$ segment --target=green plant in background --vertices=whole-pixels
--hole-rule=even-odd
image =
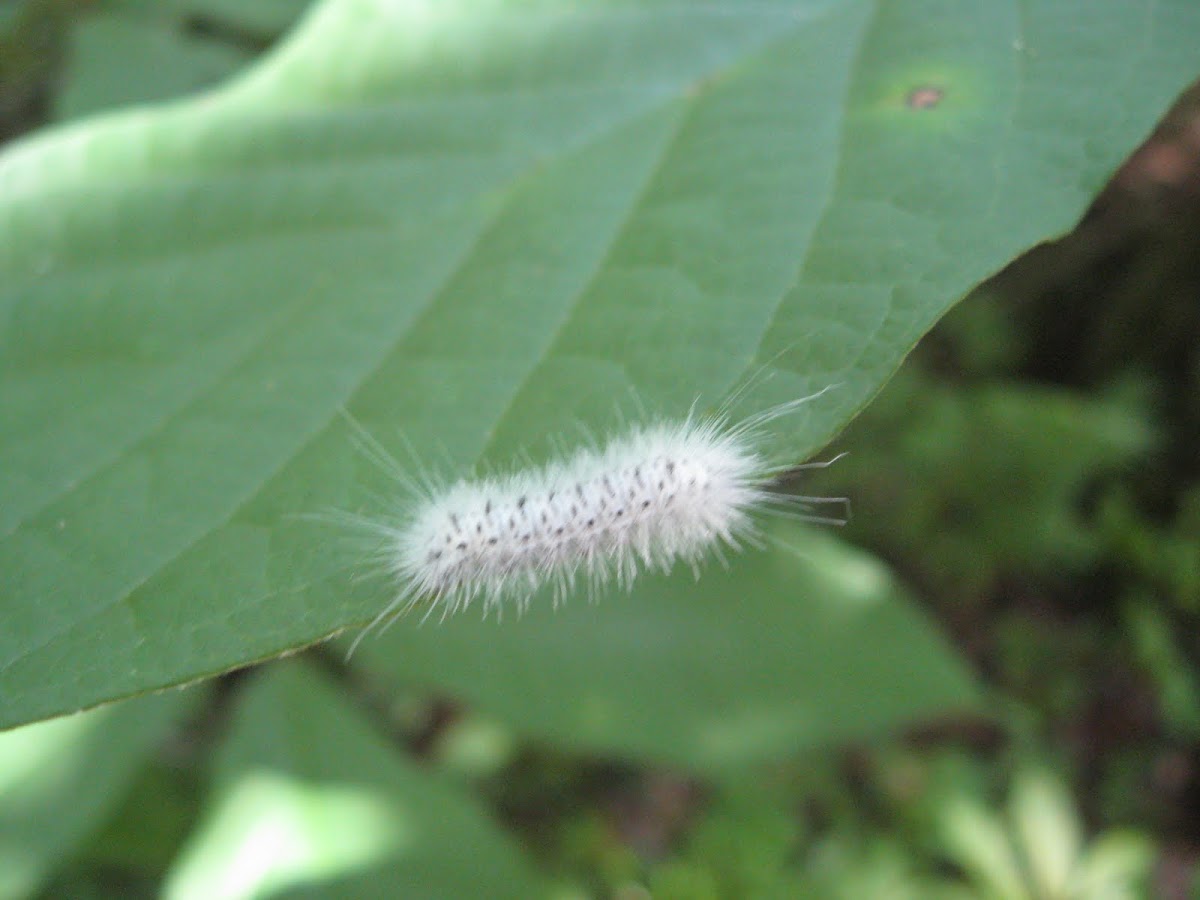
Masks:
[[[975,896],[1000,900],[1022,900],[1038,898],[1144,897],[1153,856],[1147,841],[1137,834],[1115,832],[1097,837],[1090,845],[1084,845],[1081,820],[1061,782],[1044,771],[1022,770],[1015,776],[1005,817],[988,810],[972,798],[958,797],[943,808],[941,824],[944,852],[966,875]]]
[[[888,387],[886,395],[846,436],[845,444],[864,449],[848,457],[841,471],[824,475],[824,487],[834,490],[855,485],[859,503],[881,511],[854,523],[857,538],[870,543],[901,541],[892,550],[915,562],[921,582],[949,598],[983,597],[1007,572],[1078,573],[1093,565],[1107,547],[1106,531],[1086,518],[1073,502],[1097,475],[1127,465],[1153,446],[1153,432],[1143,406],[1124,397],[1083,395],[1065,390],[1002,382],[945,384],[914,366],[904,370]]]
[[[892,771],[925,781],[927,791],[901,800],[888,814],[897,817],[886,827],[864,828],[861,814],[835,814],[836,825],[821,834],[799,835],[795,815],[764,792],[741,785],[728,786],[687,838],[678,857],[657,869],[650,883],[654,897],[768,897],[975,898],[1018,900],[1146,896],[1154,857],[1152,842],[1140,833],[1118,828],[1087,841],[1081,818],[1061,778],[1040,767],[1018,764],[1005,804],[994,803],[984,783],[987,773],[964,757],[946,753],[914,757]],[[788,799],[813,798],[813,785],[791,786]]]
[[[456,473],[546,451],[554,434],[612,428],[614,397],[669,416],[716,403],[766,360],[769,372],[740,401],[746,413],[837,383],[838,388],[774,435],[797,461],[819,449],[882,387],[917,340],[959,297],[1026,247],[1067,227],[1199,65],[1199,13],[1190,2],[1002,5],[960,2],[572,5],[324,0],[283,41],[242,70],[304,4],[120,3],[74,32],[71,76],[54,99],[58,116],[160,99],[240,71],[206,95],[87,118],[28,138],[0,155],[0,616],[0,721],[10,726],[212,675],[361,626],[387,599],[387,584],[358,580],[345,541],[305,519],[314,510],[355,507],[394,488],[356,450],[339,412],[346,408],[384,442]],[[373,728],[412,733],[386,704],[364,722],[356,698],[435,690],[484,710],[520,739],[726,777],[753,762],[878,735],[912,719],[978,703],[967,669],[874,557],[781,523],[767,549],[741,556],[728,571],[645,580],[636,591],[499,623],[461,618],[435,628],[400,624],[329,675],[304,662],[269,668],[210,705],[229,721],[189,726],[217,761],[211,781],[172,812],[178,844],[140,853],[110,830],[88,852],[158,877],[178,896],[255,896],[307,884],[348,896],[402,889],[446,897],[484,883],[515,897],[541,890],[542,876],[449,773],[425,774]],[[909,391],[896,460],[952,477],[951,507],[917,491],[890,506],[870,500],[872,470],[847,466],[860,519],[925,559],[939,588],[975,595],[1014,566],[1087,568],[1115,537],[1071,512],[1072,498],[1097,467],[1114,466],[1153,445],[1155,430],[1130,402],[1009,388],[957,393],[909,376],[892,391]],[[662,896],[755,895],[806,889],[879,894],[888,884],[946,891],[904,837],[867,835],[811,842],[808,869],[757,879],[805,841],[766,800],[729,818],[738,875],[682,865],[614,864],[612,880],[646,878]],[[124,795],[154,740],[203,702],[170,694],[119,706],[131,739],[106,739],[115,761],[93,779],[98,802],[49,830],[0,821],[0,856],[27,859],[17,894],[42,881]],[[62,756],[70,778],[84,778],[93,761],[82,743]],[[64,795],[51,789],[23,803],[52,818]],[[154,762],[131,790],[179,780]],[[14,731],[10,750],[30,763],[30,731]],[[1147,658],[1164,658],[1152,624],[1141,629]]]

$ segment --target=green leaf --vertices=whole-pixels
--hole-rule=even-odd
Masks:
[[[174,22],[143,21],[127,16],[108,14],[89,19],[75,28],[72,39],[66,81],[55,100],[55,118],[68,119],[106,108],[170,98],[210,86],[231,74],[249,60],[246,53],[216,43],[189,38],[178,31]]]
[[[962,710],[976,701],[966,669],[901,595],[880,563],[827,537],[792,527],[772,530],[773,546],[723,570],[717,566],[700,577],[650,577],[632,596],[615,592],[593,604],[575,600],[554,611],[547,600],[520,618],[498,622],[469,614],[419,627],[394,626],[383,640],[364,640],[352,661],[372,671],[451,690],[532,734],[543,735],[563,745],[706,769],[725,767],[835,741],[877,735],[898,722],[951,708]]]
[[[476,895],[484,884],[489,896],[526,898],[540,895],[530,868],[514,846],[452,782],[408,762],[353,710],[332,686],[299,663],[287,663],[265,669],[242,698],[216,763],[216,786],[205,818],[168,877],[165,894],[168,898],[242,898],[276,896],[283,890],[308,890],[333,898],[373,896],[448,897]]]
[[[31,896],[56,864],[60,864],[121,800],[138,768],[175,723],[192,708],[198,693],[173,691],[17,729],[0,735],[0,899]]]
[[[355,449],[337,413],[346,407],[395,452],[408,441],[423,464],[459,474],[478,462],[508,465],[525,446],[542,455],[550,436],[612,427],[614,407],[680,416],[697,400],[709,407],[766,365],[736,411],[741,415],[837,383],[838,388],[778,425],[775,448],[798,460],[823,445],[880,387],[921,334],[965,291],[1029,244],[1067,227],[1200,62],[1193,2],[835,2],[508,4],[326,0],[280,50],[220,92],[188,102],[85,121],[14,145],[0,160],[0,566],[5,575],[0,652],[0,724],[14,724],[201,676],[291,649],[372,617],[387,594],[347,588],[358,560],[341,540],[300,517],[388,490]],[[654,630],[660,592],[680,591],[686,579],[630,598],[621,631]],[[736,628],[741,588],[712,617],[713,632]]]
[[[1013,839],[1026,866],[1032,896],[1067,896],[1068,884],[1079,861],[1083,844],[1082,824],[1066,785],[1048,771],[1037,769],[1030,769],[1018,773],[1014,778],[1008,810]]]
[[[281,33],[294,24],[304,11],[313,4],[312,0],[222,0],[192,0],[187,5],[191,12],[227,29],[237,29],[249,35],[271,36]]]
[[[1003,820],[972,798],[962,796],[953,799],[940,809],[939,823],[942,849],[965,874],[978,894],[991,900],[1030,900],[1019,860]]]
[[[117,106],[168,99],[194,92],[222,80],[252,60],[252,50],[265,45],[293,25],[312,0],[112,0],[73,27],[62,83],[53,100],[54,116],[62,120]]]
[[[1131,831],[1111,831],[1096,839],[1087,850],[1075,874],[1070,887],[1073,896],[1084,898],[1103,896],[1116,898],[1135,897],[1145,893],[1157,858],[1153,842],[1143,834]]]

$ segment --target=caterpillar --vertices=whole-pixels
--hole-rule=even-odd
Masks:
[[[846,501],[842,498],[797,497],[778,492],[781,479],[789,472],[831,464],[833,460],[792,467],[771,461],[761,449],[764,426],[824,393],[828,388],[734,424],[725,411],[636,425],[597,444],[580,447],[559,459],[496,476],[460,480],[448,486],[417,485],[361,426],[355,426],[364,449],[408,486],[409,497],[387,521],[351,517],[377,539],[376,559],[395,581],[396,595],[354,643],[383,622],[428,601],[426,616],[440,609],[443,617],[457,613],[478,601],[498,614],[508,602],[522,610],[543,587],[552,586],[555,603],[573,592],[582,578],[591,593],[611,583],[629,589],[641,571],[670,572],[678,562],[690,567],[698,578],[702,561],[759,541],[757,518],[761,512],[795,513],[797,505]],[[803,513],[802,519],[841,522]]]

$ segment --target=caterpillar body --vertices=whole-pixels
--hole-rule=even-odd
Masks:
[[[592,593],[611,582],[628,589],[642,570],[668,572],[681,562],[697,573],[704,558],[757,542],[756,516],[763,511],[793,513],[798,505],[844,499],[790,496],[776,491],[782,473],[824,465],[790,466],[774,463],[760,450],[763,426],[820,395],[824,390],[732,424],[725,413],[636,426],[600,444],[581,448],[559,460],[500,476],[461,480],[445,488],[429,485],[419,488],[369,435],[358,429],[367,452],[410,486],[411,501],[387,522],[354,518],[377,538],[375,557],[396,581],[397,594],[358,639],[382,622],[428,601],[428,615],[439,609],[444,617],[478,602],[499,613],[508,602],[524,609],[533,595],[550,584],[556,602],[570,594],[582,579]],[[802,518],[829,521],[806,513]]]

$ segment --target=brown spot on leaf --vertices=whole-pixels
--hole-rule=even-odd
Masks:
[[[944,89],[930,85],[924,85],[911,90],[905,102],[909,108],[922,110],[934,108],[939,105],[945,95]]]

